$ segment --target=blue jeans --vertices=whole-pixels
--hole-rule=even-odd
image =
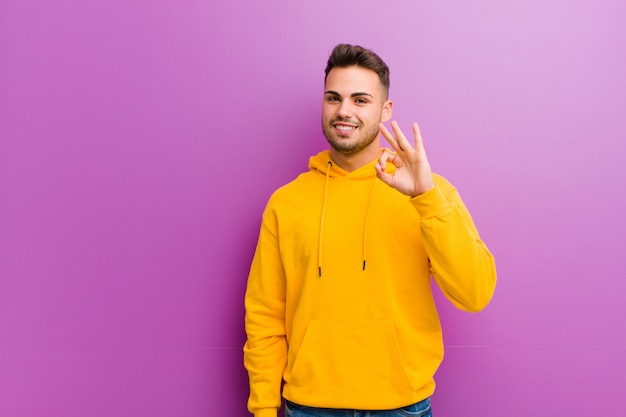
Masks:
[[[338,409],[318,408],[302,406],[288,401],[285,402],[285,417],[432,417],[431,408],[431,402],[429,397],[427,399],[412,405],[391,410],[358,410]]]

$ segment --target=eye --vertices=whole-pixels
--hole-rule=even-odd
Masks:
[[[339,97],[331,95],[329,96],[327,96],[327,101],[332,102],[338,102],[340,101]]]
[[[358,98],[354,101],[358,104],[366,104],[369,102],[364,98]]]

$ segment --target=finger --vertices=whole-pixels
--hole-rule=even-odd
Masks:
[[[393,148],[395,152],[399,152],[399,147],[396,139],[383,123],[379,123],[379,130],[382,135],[387,141],[392,148]]]
[[[380,158],[377,164],[373,165],[376,170],[376,176],[383,182],[389,186],[393,180],[393,176],[386,171],[387,162],[393,154],[391,154],[388,152],[384,152]]]
[[[383,170],[382,170],[377,165],[376,170],[376,175],[378,179],[379,179],[386,184],[392,186],[392,175]]]
[[[384,138],[386,139],[396,153],[400,154],[412,148],[408,141],[399,127],[398,123],[396,121],[392,121],[392,128],[395,133],[391,133],[383,123],[379,123],[379,129]]]
[[[395,133],[399,148],[405,151],[409,151],[413,149],[413,147],[408,140],[400,128],[398,123],[396,121],[392,121],[391,125],[394,132]]]
[[[385,150],[384,150],[381,155],[375,166],[376,166],[378,170],[380,170],[384,171],[386,166],[386,163],[389,158],[389,152]]]
[[[397,167],[402,166],[402,161],[398,155],[385,150],[382,154],[378,161],[377,165],[382,171],[386,171],[387,161]]]
[[[415,149],[420,157],[425,160],[427,159],[425,149],[423,143],[423,139],[418,125],[415,121],[412,125],[414,136],[415,142]]]

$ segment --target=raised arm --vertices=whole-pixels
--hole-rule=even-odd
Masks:
[[[478,232],[468,211],[455,188],[442,177],[433,175],[426,154],[418,125],[413,123],[414,146],[407,140],[395,120],[392,124],[393,134],[382,123],[379,130],[396,152],[384,151],[376,167],[377,175],[382,181],[411,198],[411,202],[421,216],[420,229],[423,242],[430,260],[430,267],[433,277],[448,299],[458,308],[467,311],[479,311],[488,304],[495,290],[496,274],[494,258],[480,238]],[[393,173],[388,173],[383,169],[388,161],[397,167]]]

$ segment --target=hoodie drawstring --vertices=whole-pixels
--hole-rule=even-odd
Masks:
[[[369,200],[364,224],[362,241],[363,243],[362,252],[363,262],[362,266],[362,270],[365,271],[366,267],[367,251],[367,236],[368,226],[371,208],[375,191],[377,180],[378,179],[374,178]]]
[[[320,218],[319,237],[318,248],[318,277],[322,277],[322,266],[323,232],[325,220],[330,172],[333,165],[332,161],[328,161],[326,170],[324,190],[321,215]],[[367,236],[370,214],[373,203],[377,180],[378,179],[374,178],[372,187],[369,199],[363,228],[362,245],[362,256],[363,260],[362,265],[362,270],[365,271],[367,258]]]
[[[319,239],[318,246],[318,276],[321,277],[322,275],[322,252],[323,232],[325,215],[329,180],[330,175],[330,171],[332,167],[332,161],[328,161],[327,164],[323,201],[320,223]]]

